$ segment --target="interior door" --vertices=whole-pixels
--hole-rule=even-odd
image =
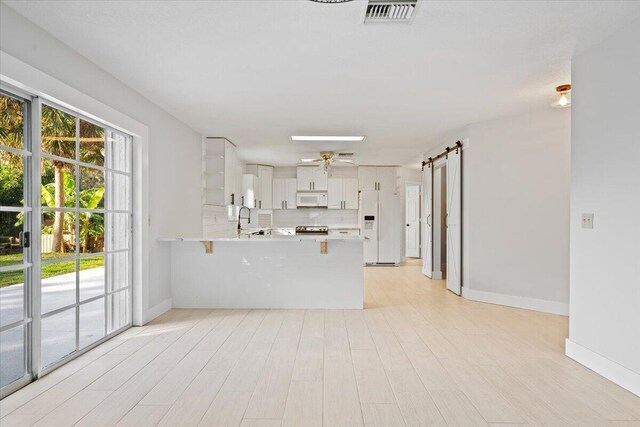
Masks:
[[[422,218],[423,232],[422,256],[423,264],[422,271],[425,276],[432,278],[433,268],[433,165],[427,165],[429,166],[423,170],[423,214]]]
[[[405,253],[407,257],[420,258],[420,189],[419,185],[405,185],[405,192]]]
[[[459,295],[461,294],[461,251],[462,247],[461,232],[461,224],[462,218],[461,213],[462,173],[461,169],[462,165],[462,149],[457,149],[448,154],[447,163],[447,178],[446,221],[447,249],[447,288],[453,292]]]

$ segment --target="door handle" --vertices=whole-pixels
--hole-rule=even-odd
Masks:
[[[19,235],[19,242],[21,247],[24,248],[29,248],[30,246],[30,232],[20,232]]]
[[[406,224],[407,227],[410,227],[410,224]]]

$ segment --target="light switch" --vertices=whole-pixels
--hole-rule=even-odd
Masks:
[[[594,225],[594,214],[592,213],[583,213],[582,216],[582,228],[585,229],[593,229]]]

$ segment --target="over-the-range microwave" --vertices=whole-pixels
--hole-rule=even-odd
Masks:
[[[328,204],[326,192],[297,192],[297,207],[306,207],[313,208],[311,207],[322,208],[327,208]]]

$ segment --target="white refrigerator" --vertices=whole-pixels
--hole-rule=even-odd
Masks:
[[[402,228],[400,222],[400,198],[398,193],[393,191],[360,191],[359,218],[361,233],[364,238],[364,264],[400,264],[400,244]]]

